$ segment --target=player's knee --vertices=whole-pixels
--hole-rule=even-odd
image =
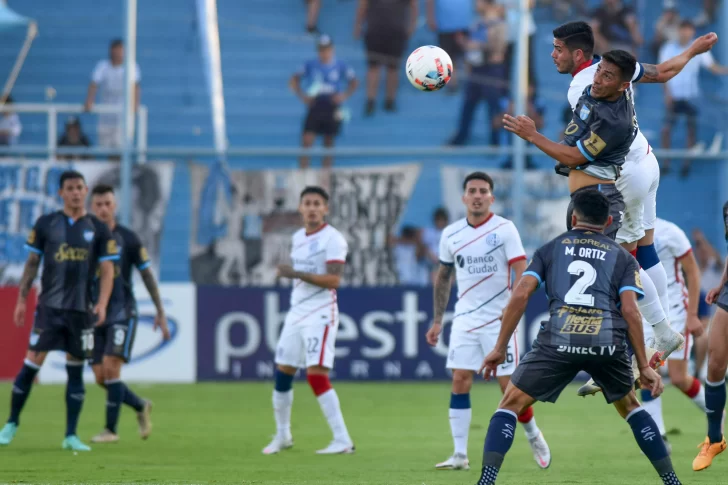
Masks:
[[[101,365],[93,365],[92,368],[94,373],[95,379],[96,384],[102,387],[105,387],[105,382],[103,370]]]
[[[28,351],[25,359],[29,361],[40,368],[43,364],[47,354],[46,352],[42,352]]]
[[[506,389],[499,405],[499,409],[505,409],[513,412],[519,416],[525,412],[533,402],[532,398],[510,383]],[[530,421],[531,415],[527,421]]]
[[[472,386],[473,377],[473,373],[471,371],[463,370],[453,370],[452,383],[452,389],[453,393],[458,394],[462,394],[469,393]]]
[[[317,397],[327,392],[332,388],[328,374],[308,373],[307,375],[307,379],[312,390]]]
[[[707,380],[711,382],[719,382],[725,378],[727,368],[725,354],[721,354],[720,358],[715,358],[719,356],[713,355],[710,356],[708,365],[707,374]]]
[[[103,374],[105,381],[114,380],[120,378],[121,368],[123,364],[123,360],[121,358],[113,356],[105,356],[102,364]]]

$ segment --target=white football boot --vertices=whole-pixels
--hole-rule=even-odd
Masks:
[[[283,450],[291,448],[294,444],[293,440],[291,436],[283,437],[276,435],[271,442],[262,451],[263,454],[268,455],[276,454]]]
[[[439,470],[470,470],[469,461],[466,455],[462,454],[455,454],[449,458],[445,461],[437,464],[436,463],[435,468]]]
[[[333,440],[326,448],[316,451],[316,454],[326,455],[327,454],[351,454],[355,452],[355,447],[353,443],[346,443],[335,440]]]
[[[646,343],[646,347],[655,349],[663,353],[662,360],[665,362],[671,353],[684,347],[685,341],[685,337],[680,333],[671,328],[668,322],[668,325],[660,331],[659,336],[656,330],[657,326],[653,327],[653,336],[650,337]]]
[[[529,444],[532,450],[534,458],[540,468],[545,469],[549,467],[551,463],[551,456],[550,449],[542,433],[541,433],[536,437],[529,440]]]

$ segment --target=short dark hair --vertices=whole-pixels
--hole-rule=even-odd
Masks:
[[[315,194],[320,196],[328,203],[329,199],[329,195],[322,187],[316,186],[308,186],[303,189],[300,195],[300,200],[302,200],[305,195],[310,194]]]
[[[621,50],[613,50],[603,53],[602,60],[615,65],[620,69],[622,82],[627,82],[631,81],[634,75],[637,61],[635,57],[627,51]]]
[[[92,190],[92,195],[103,195],[109,193],[114,194],[114,189],[111,185],[105,184],[97,184]]]
[[[690,28],[695,29],[695,25],[694,24],[691,20],[687,19],[684,19],[680,22],[679,27],[680,28]]]
[[[117,47],[123,47],[124,43],[122,39],[120,38],[114,38],[110,43],[110,49],[113,49]]]
[[[442,207],[437,207],[433,214],[433,219],[437,219],[441,218],[445,219],[449,219],[449,214],[446,208]]]
[[[469,182],[473,180],[481,180],[486,182],[489,184],[491,192],[494,190],[494,183],[492,179],[489,175],[484,172],[477,171],[467,175],[463,183],[463,190],[465,190]]]
[[[61,174],[59,182],[59,188],[62,189],[66,181],[69,180],[81,179],[85,184],[85,179],[83,175],[79,172],[75,170],[66,170]]]
[[[592,225],[602,226],[606,224],[609,216],[610,208],[610,203],[606,196],[597,190],[586,190],[578,192],[574,195],[572,200],[573,204],[573,210],[577,215],[577,219],[581,222]]]
[[[578,49],[583,51],[585,57],[591,57],[594,51],[594,36],[593,31],[590,25],[583,21],[573,21],[561,25],[553,30],[552,33],[554,38],[562,41],[571,53]]]

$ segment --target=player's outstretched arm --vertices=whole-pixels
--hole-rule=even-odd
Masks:
[[[451,292],[453,266],[449,264],[440,263],[434,282],[433,297],[433,321],[431,326],[426,333],[426,339],[429,345],[433,346],[437,344],[442,328],[442,322],[445,310],[447,306]]]
[[[19,293],[14,314],[14,322],[17,326],[21,326],[25,324],[26,301],[34,280],[37,275],[41,260],[41,254],[31,251],[26,262],[19,286]]]
[[[278,276],[288,278],[297,279],[313,285],[328,289],[337,289],[340,284],[344,266],[344,262],[332,262],[326,264],[326,274],[316,274],[296,271],[289,265],[278,265]]]
[[[552,141],[537,131],[534,122],[531,118],[522,115],[514,117],[505,113],[503,121],[506,130],[533,144],[547,155],[570,168],[574,168],[584,164],[589,161],[582,153],[578,147],[566,145]]]
[[[694,40],[690,47],[680,54],[661,63],[656,65],[652,64],[642,64],[644,72],[641,78],[635,82],[648,83],[665,83],[680,73],[690,60],[699,55],[710,50],[717,42],[718,38],[717,34],[712,32]]]
[[[622,315],[628,326],[628,337],[632,345],[635,357],[640,370],[644,367],[648,367],[648,362],[646,355],[642,322],[642,316],[638,307],[636,293],[630,290],[624,290],[620,295],[620,307]]]
[[[533,276],[528,274],[520,278],[503,313],[501,328],[496,345],[496,349],[502,349],[505,354],[511,338],[516,329],[519,322],[525,312],[529,298],[534,291],[539,287],[539,281]]]
[[[701,287],[700,282],[701,277],[699,267],[692,251],[690,251],[679,260],[682,268],[686,276],[686,280],[688,287],[688,299],[687,318],[686,325],[689,332],[696,337],[701,336],[704,332],[704,327],[698,316],[698,311],[700,296],[700,291]]]

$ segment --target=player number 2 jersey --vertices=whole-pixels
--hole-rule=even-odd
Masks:
[[[475,332],[491,324],[497,324],[510,296],[510,280],[511,266],[514,262],[527,259],[520,237],[514,224],[510,221],[492,213],[487,220],[477,226],[470,225],[467,219],[462,219],[446,227],[442,233],[438,258],[443,265],[454,266],[458,293],[453,320],[453,330]]]
[[[330,225],[326,224],[313,233],[307,234],[305,229],[301,229],[294,234],[292,240],[291,259],[294,270],[307,273],[326,274],[326,265],[330,263],[345,264],[348,249],[348,245],[342,234]],[[308,313],[322,311],[331,307],[334,312],[338,311],[336,300],[336,291],[316,286],[300,280],[294,280],[291,296],[291,311],[298,313]],[[299,324],[312,323],[316,320],[303,319]]]
[[[691,244],[684,231],[674,224],[658,217],[655,225],[654,242],[658,255],[667,275],[668,287],[668,297],[670,304],[669,319],[685,319],[687,310],[688,295],[681,269],[680,260],[692,251]]]
[[[586,87],[592,84],[598,65],[601,60],[600,56],[594,56],[590,64],[580,70],[574,75],[570,84],[567,97],[573,111],[576,111],[577,104],[582,94]],[[627,160],[638,160],[649,153],[649,144],[646,138],[638,128],[635,138],[632,142],[627,156]],[[638,62],[632,79],[632,83],[638,82],[644,74],[644,67]],[[634,103],[634,91],[630,85],[629,91],[631,102]]]

